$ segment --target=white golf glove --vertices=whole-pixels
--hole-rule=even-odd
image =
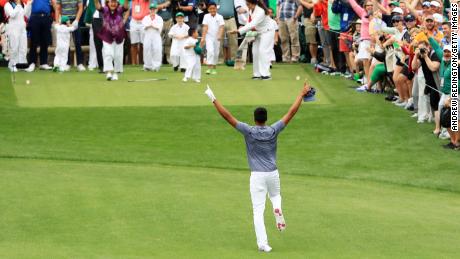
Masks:
[[[74,20],[72,24],[73,27],[78,28],[78,25],[79,21],[78,20]]]
[[[207,85],[207,91],[206,89],[205,93],[212,102],[214,103],[215,99],[216,101],[216,97],[215,97],[213,92],[209,87],[209,85]]]

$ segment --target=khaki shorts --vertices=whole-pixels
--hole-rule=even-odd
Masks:
[[[138,21],[133,19],[130,22],[130,36],[131,44],[142,43],[143,43],[144,33],[144,31],[142,21]]]
[[[305,18],[304,20],[305,32],[306,43],[309,44],[317,44],[316,36],[317,30],[315,25],[309,18]]]

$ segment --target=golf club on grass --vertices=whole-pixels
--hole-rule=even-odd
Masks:
[[[153,78],[149,79],[144,79],[132,80],[128,80],[128,82],[143,82],[158,81],[163,81],[169,79],[167,78]]]
[[[13,85],[16,81],[16,79],[15,74],[16,74],[18,69],[26,69],[30,66],[26,63],[18,63],[13,65],[13,71],[11,72],[13,77]]]

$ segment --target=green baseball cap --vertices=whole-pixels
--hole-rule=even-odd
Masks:
[[[150,9],[157,9],[157,4],[156,3],[152,3],[151,5],[150,3]]]
[[[69,17],[67,16],[61,16],[61,23],[67,23],[69,21]]]
[[[389,5],[393,5],[399,7],[400,5],[401,4],[397,1],[392,1],[392,3],[391,1]]]
[[[186,16],[183,14],[185,13],[180,12],[176,13],[176,17],[182,16],[182,17]]]

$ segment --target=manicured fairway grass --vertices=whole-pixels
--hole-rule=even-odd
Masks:
[[[17,84],[11,85],[6,70],[0,71],[0,258],[247,258],[267,256],[274,258],[456,258],[460,252],[460,153],[441,149],[443,142],[431,136],[432,124],[417,125],[407,112],[386,103],[381,95],[358,94],[348,87],[354,84],[337,77],[326,77],[316,74],[307,66],[278,65],[274,69],[274,80],[268,82],[250,81],[250,71],[238,72],[220,66],[218,77],[203,76],[202,84],[180,83],[181,75],[166,68],[158,74],[149,74],[129,66],[119,82],[107,82],[98,73],[17,73]],[[290,125],[280,136],[278,155],[284,208],[289,229],[282,233],[276,232],[272,215],[266,212],[266,222],[270,243],[274,249],[270,255],[257,253],[252,224],[247,165],[242,137],[219,117],[203,93],[206,83],[213,87],[217,96],[240,120],[251,122],[253,109],[261,104],[268,108],[270,123],[284,115],[303,83],[295,80],[296,75],[306,78],[319,90],[318,101],[304,105]],[[127,83],[126,79],[164,77],[169,80],[150,83]]]

